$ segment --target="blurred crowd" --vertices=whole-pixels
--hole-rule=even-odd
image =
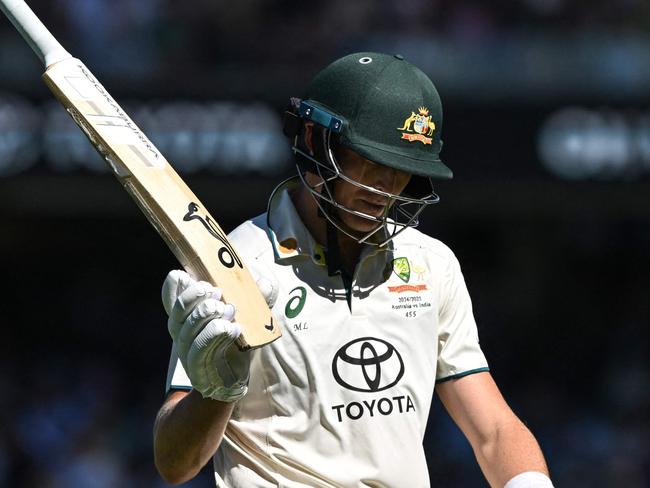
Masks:
[[[313,2],[254,0],[231,2],[204,0],[186,3],[167,0],[142,1],[138,0],[59,0],[50,6],[84,55],[104,60],[107,39],[116,46],[115,61],[119,60],[125,69],[162,69],[161,62],[172,65],[178,74],[191,73],[197,69],[219,69],[242,60],[260,69],[266,65],[292,65],[299,59],[305,69],[321,66],[345,51],[374,35],[442,37],[458,42],[482,43],[491,42],[524,31],[556,34],[601,31],[612,31],[619,34],[646,30],[650,25],[650,5],[644,0],[610,1],[528,0],[487,2],[472,0],[408,0],[397,2],[393,0],[373,0]],[[123,52],[132,53],[135,59],[123,58]],[[213,66],[216,59],[220,66]]]
[[[647,52],[650,6],[646,0],[608,1],[530,0],[485,2],[474,0],[373,0],[313,2],[254,0],[231,2],[204,0],[188,2],[165,0],[37,0],[30,2],[66,46],[104,78],[139,97],[154,96],[218,97],[229,96],[285,100],[287,87],[299,88],[317,69],[343,53],[359,49],[399,51],[437,77],[452,96],[473,96],[482,78],[497,77],[502,91],[522,77],[526,83],[522,90],[549,88],[562,94],[562,79],[571,81],[572,93],[578,93],[578,80],[585,88],[601,79],[631,84],[635,94],[650,77],[650,63],[642,53]],[[0,27],[0,59],[15,62],[16,47],[20,42],[9,29]],[[14,68],[4,73],[5,79],[26,75],[24,68]],[[604,74],[591,65],[600,61],[608,66]],[[466,75],[469,85],[461,83]]]

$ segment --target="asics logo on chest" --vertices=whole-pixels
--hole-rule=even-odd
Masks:
[[[292,319],[298,316],[302,310],[305,304],[307,293],[305,287],[299,286],[291,290],[290,294],[291,298],[287,302],[285,306],[285,313],[286,317]]]

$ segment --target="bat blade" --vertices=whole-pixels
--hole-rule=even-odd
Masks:
[[[106,161],[114,173],[170,248],[184,268],[195,278],[211,282],[222,289],[225,301],[233,304],[237,310],[235,319],[243,326],[239,347],[251,349],[268,343],[280,337],[280,331],[254,281],[238,254],[218,224],[152,143],[96,79],[85,65],[75,57],[53,64],[43,75],[44,81]]]
[[[281,332],[247,268],[221,228],[158,150],[80,60],[72,57],[65,51],[22,0],[0,0],[0,7],[47,66],[43,79],[50,89],[105,160],[111,169],[186,270],[196,279],[208,281],[222,289],[224,299],[236,307],[236,320],[242,325],[242,333],[237,344],[244,350],[266,345],[281,336]]]

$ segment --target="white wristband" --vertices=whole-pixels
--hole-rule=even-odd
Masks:
[[[528,471],[515,476],[503,487],[506,488],[553,488],[553,485],[550,479],[544,474],[540,472]]]

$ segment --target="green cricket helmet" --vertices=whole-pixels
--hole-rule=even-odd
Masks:
[[[328,221],[341,231],[361,242],[384,245],[405,228],[418,226],[418,216],[426,206],[438,202],[439,198],[433,191],[431,178],[450,179],[453,173],[440,161],[442,114],[440,98],[431,80],[420,70],[397,55],[363,52],[348,55],[330,64],[312,80],[303,99],[291,98],[291,110],[285,113],[285,134],[293,138],[293,150],[297,157],[298,172]],[[343,145],[373,162],[412,174],[411,181],[401,196],[387,193],[350,179],[342,172],[335,155],[334,143]],[[391,203],[382,217],[371,216],[343,206],[333,199],[333,186],[337,180],[344,180],[368,191],[390,199]],[[371,233],[359,236],[345,227],[337,215],[341,210],[378,223]],[[305,133],[301,130],[307,120],[322,130],[316,131],[322,144],[312,152],[308,151],[300,139]],[[303,177],[305,170],[318,174],[323,182],[315,186],[310,185]]]

